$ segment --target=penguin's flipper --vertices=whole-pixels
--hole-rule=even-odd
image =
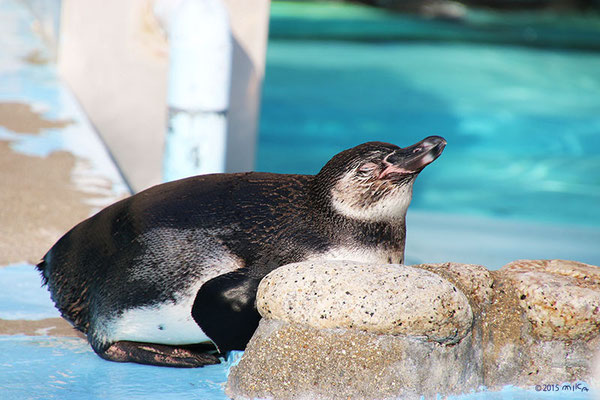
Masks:
[[[149,365],[188,368],[201,367],[205,365],[220,364],[219,358],[214,355],[194,349],[190,346],[173,346],[158,344],[127,341],[119,341],[112,344],[105,350],[98,353],[99,356],[109,361],[122,362],[131,362]]]
[[[213,342],[221,353],[232,350],[244,350],[257,327],[261,316],[256,309],[255,304],[256,292],[261,279],[249,275],[247,270],[240,269],[216,277],[203,284],[196,296],[192,309],[192,316],[201,329]]]

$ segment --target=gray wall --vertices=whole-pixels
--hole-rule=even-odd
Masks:
[[[162,181],[162,156],[167,114],[166,96],[167,92],[168,45],[166,36],[153,14],[153,0],[63,0],[58,51],[58,66],[60,74],[75,94],[91,121],[99,132],[133,190],[138,191]],[[263,77],[268,28],[269,0],[225,0],[230,16],[234,40],[233,72],[228,127],[228,149],[227,172],[250,170],[254,166],[255,135],[258,118],[261,85]]]

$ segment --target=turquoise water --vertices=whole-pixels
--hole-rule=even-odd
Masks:
[[[228,365],[224,364],[196,369],[186,369],[164,368],[135,364],[122,364],[105,361],[95,355],[86,341],[78,338],[14,335],[12,336],[0,336],[0,350],[3,355],[0,365],[0,397],[4,400],[40,399],[76,400],[83,399],[194,399],[227,400],[222,390],[227,376]]]
[[[333,154],[362,142],[373,140],[388,141],[402,146],[409,145],[429,135],[442,135],[449,141],[443,156],[424,171],[417,182],[411,210],[417,210],[545,223],[600,227],[600,64],[600,53],[480,43],[410,41],[290,40],[273,37],[269,43],[261,112],[258,169],[278,172],[315,173]]]

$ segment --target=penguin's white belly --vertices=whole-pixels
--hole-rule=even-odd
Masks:
[[[193,305],[198,291],[204,283],[218,276],[235,270],[244,266],[243,261],[223,248],[215,247],[212,252],[212,257],[206,260],[207,264],[215,263],[218,267],[208,268],[206,275],[182,292],[175,295],[177,302],[170,301],[151,306],[146,306],[124,310],[118,317],[111,319],[109,323],[105,325],[107,329],[102,329],[105,341],[132,341],[172,345],[196,344],[211,341],[195,321],[191,314]]]
[[[193,344],[211,341],[193,319],[191,313],[194,297],[190,297],[176,303],[169,302],[150,307],[135,308],[124,311],[120,317],[113,321],[111,338],[116,341],[131,341],[175,345]]]
[[[356,247],[349,247],[341,246],[333,248],[326,252],[318,254],[308,259],[309,261],[330,260],[346,260],[369,263],[380,263],[384,264],[391,263],[403,263],[403,252],[399,251],[392,251],[384,249],[367,249]]]

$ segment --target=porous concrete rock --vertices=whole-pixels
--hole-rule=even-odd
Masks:
[[[393,264],[367,264],[344,261],[328,261],[324,262],[304,262],[291,264],[278,268],[266,276],[260,283],[257,294],[257,308],[263,317],[328,329],[343,328],[353,328],[372,333],[425,337],[433,341],[455,343],[465,336],[472,326],[473,316],[467,297],[451,283],[439,275],[423,269]]]
[[[592,360],[592,376],[590,381],[591,387],[595,390],[597,395],[596,398],[600,400],[600,347],[597,348],[594,356]]]
[[[600,274],[598,267],[569,261],[554,260],[521,261],[511,263],[497,271],[488,271],[482,266],[451,263],[419,265],[412,267],[389,265],[376,266],[353,263],[303,263],[277,269],[261,283],[257,300],[263,318],[239,365],[231,370],[226,392],[234,399],[258,398],[273,399],[352,399],[433,398],[438,393],[444,395],[475,390],[482,386],[492,390],[508,385],[531,388],[535,385],[550,385],[579,381],[599,385],[592,372],[593,358],[600,348],[599,302]],[[377,323],[363,323],[360,305],[366,305]],[[467,309],[473,314],[471,318],[456,318],[449,310],[460,305],[462,313]],[[442,316],[447,316],[453,329],[462,332],[450,340]],[[399,330],[396,325],[385,322],[388,318],[395,321],[403,317],[411,329]]]
[[[593,356],[600,347],[600,327],[598,323],[598,298],[600,291],[598,267],[572,261],[556,260],[520,260],[508,264],[497,271],[491,271],[494,282],[494,294],[492,303],[484,309],[482,322],[485,381],[487,387],[499,387],[509,384],[522,387],[576,381],[593,382],[591,370]]]
[[[466,264],[447,262],[448,263],[428,264],[424,264],[414,265],[413,267],[427,270],[443,277],[452,283],[465,294],[471,303],[471,307],[479,309],[491,302],[493,293],[493,279],[490,272],[484,266],[473,264]]]
[[[597,335],[600,330],[600,268],[575,261],[553,260],[520,260],[508,264],[501,269],[513,282],[518,293],[520,305],[532,326],[532,333],[545,340],[573,340],[589,338]]]
[[[472,353],[475,348],[468,336],[459,343],[451,346],[404,336],[371,333],[353,329],[319,329],[306,325],[263,318],[238,365],[231,369],[226,388],[226,394],[233,399],[341,400],[390,399],[408,399],[435,398],[436,393],[458,393],[468,389],[476,390],[482,383],[481,363],[467,361],[477,357]]]

